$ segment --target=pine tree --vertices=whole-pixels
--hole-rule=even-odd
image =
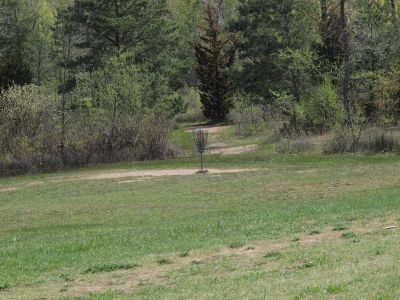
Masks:
[[[82,57],[82,61],[90,67],[96,67],[104,56],[120,56],[129,54],[130,62],[134,63],[153,62],[158,58],[161,51],[166,50],[164,42],[169,37],[169,33],[175,29],[169,23],[167,17],[168,13],[165,0],[160,1],[152,0],[76,0],[74,7],[74,20],[79,26],[85,36],[85,40],[77,46],[88,50],[87,55]]]
[[[199,27],[202,31],[199,40],[192,42],[192,47],[194,48],[197,61],[195,69],[198,77],[201,101],[203,106],[203,113],[205,117],[214,121],[221,121],[225,119],[232,107],[232,101],[230,97],[232,90],[232,84],[229,78],[229,70],[234,62],[236,47],[236,43],[234,38],[226,37],[223,36],[219,21],[219,17],[216,11],[210,4],[205,4],[206,25]]]
[[[33,75],[30,66],[26,61],[23,54],[23,49],[26,38],[26,25],[21,18],[21,11],[22,1],[11,0],[9,1],[4,1],[0,3],[0,83],[0,92],[14,84],[22,85],[31,83],[33,79]]]
[[[314,65],[312,59],[314,55],[311,45],[315,42],[316,33],[311,12],[315,11],[317,2],[308,0],[254,0],[250,1],[240,0],[237,12],[237,18],[230,26],[231,30],[239,34],[241,38],[239,49],[239,63],[240,67],[235,74],[235,79],[244,91],[259,96],[264,106],[273,103],[276,99],[275,92],[287,94],[298,102],[306,93],[306,89],[312,82],[312,69]]]

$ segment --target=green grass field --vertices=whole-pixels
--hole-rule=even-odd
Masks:
[[[129,181],[125,178],[89,180],[88,174],[126,170],[198,168],[197,158],[189,157],[179,160],[107,165],[65,172],[0,179],[0,299],[280,299],[400,299],[400,229],[384,229],[400,223],[400,158],[395,155],[368,156],[364,155],[325,156],[317,153],[286,155],[274,153],[270,145],[262,144],[256,151],[233,156],[214,155],[206,158],[207,168],[225,169],[242,168],[247,172],[183,176],[167,176]],[[190,152],[190,134],[178,129],[175,137]],[[229,144],[229,134],[220,138]]]

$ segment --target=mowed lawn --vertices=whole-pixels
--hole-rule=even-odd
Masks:
[[[400,224],[400,157],[393,155],[367,156],[326,156],[314,154],[292,155],[276,155],[265,146],[254,152],[233,156],[209,156],[206,167],[229,169],[234,168],[250,169],[241,173],[161,177],[137,180],[124,178],[88,180],[82,175],[115,170],[197,168],[197,161],[191,158],[183,160],[126,164],[53,174],[0,179],[0,299],[66,298],[93,299],[312,299],[400,299],[400,228],[388,229],[383,227]]]

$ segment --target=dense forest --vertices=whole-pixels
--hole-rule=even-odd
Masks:
[[[389,129],[397,126],[400,113],[400,33],[398,0],[89,0],[0,0],[0,174],[12,174],[84,165],[90,163],[148,159],[162,159],[179,155],[179,150],[169,141],[176,122],[232,122],[238,127],[237,135],[262,134],[263,129],[273,122],[279,122],[279,134],[288,138],[304,135],[330,133],[332,137],[324,151],[328,153],[356,152],[366,147],[371,151],[392,151],[397,149],[396,141],[386,134]],[[363,140],[363,132],[372,126],[380,131],[367,146]]]

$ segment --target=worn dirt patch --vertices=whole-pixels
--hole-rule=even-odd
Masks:
[[[221,126],[201,126],[191,127],[186,131],[188,132],[192,132],[193,130],[202,129],[208,131],[209,134],[214,134],[222,132],[228,128],[230,126],[223,125]]]
[[[160,170],[154,169],[156,170],[136,170],[134,171],[122,170],[111,172],[104,172],[85,175],[73,176],[63,176],[50,179],[46,182],[40,181],[35,181],[23,184],[11,185],[0,187],[0,193],[13,192],[40,185],[48,185],[54,183],[60,183],[69,181],[84,180],[94,180],[117,179],[127,179],[117,182],[120,184],[127,184],[137,182],[141,182],[153,179],[158,177],[173,176],[189,176],[196,175],[199,170],[197,169],[174,169]],[[257,171],[259,169],[209,169],[207,174],[212,175],[228,174]]]
[[[212,143],[214,144],[210,144],[209,147],[210,148],[212,149],[217,148],[225,148],[230,146],[224,143]]]
[[[116,290],[127,293],[133,293],[139,289],[144,285],[157,285],[159,286],[172,284],[171,283],[165,273],[188,266],[195,261],[198,261],[206,263],[218,259],[235,256],[259,257],[270,251],[282,250],[294,243],[302,245],[337,240],[346,232],[350,232],[350,228],[342,231],[328,231],[317,234],[303,236],[297,241],[282,240],[257,243],[251,246],[247,245],[239,248],[231,248],[227,247],[215,250],[200,251],[193,251],[187,257],[182,257],[176,254],[168,256],[172,259],[172,264],[166,265],[159,265],[153,259],[144,263],[140,266],[130,270],[117,271],[109,273],[105,273],[90,275],[78,275],[73,277],[72,281],[65,281],[59,280],[33,286],[26,286],[8,289],[0,292],[0,299],[16,299],[21,298],[15,295],[29,295],[28,299],[55,299],[63,297],[83,297],[93,293],[101,293],[110,290]],[[383,224],[375,225],[367,228],[351,229],[352,232],[363,234],[371,233],[381,228]]]
[[[40,181],[33,181],[35,182],[30,182],[28,183],[15,185],[11,186],[12,185],[8,186],[0,187],[0,193],[3,192],[11,192],[18,191],[25,188],[33,187],[44,184],[44,182]]]
[[[142,177],[144,178],[140,178],[131,180],[125,180],[117,182],[120,184],[127,184],[131,183],[142,182],[150,180],[154,178],[155,177]]]
[[[122,178],[136,177],[147,178],[152,177],[175,176],[188,176],[195,175],[198,171],[198,169],[172,169],[168,170],[145,170],[131,171],[113,172],[109,172],[93,174],[89,175],[81,176],[80,179],[89,180],[117,179]],[[257,169],[208,169],[209,174],[222,174],[237,173],[254,171]]]
[[[0,193],[3,192],[7,192],[16,191],[19,189],[16,187],[8,187],[4,188],[0,188]]]
[[[221,148],[215,149],[210,151],[211,154],[233,155],[235,155],[250,152],[255,150],[259,147],[258,146],[257,144],[252,144],[250,145],[246,145],[233,147]]]

